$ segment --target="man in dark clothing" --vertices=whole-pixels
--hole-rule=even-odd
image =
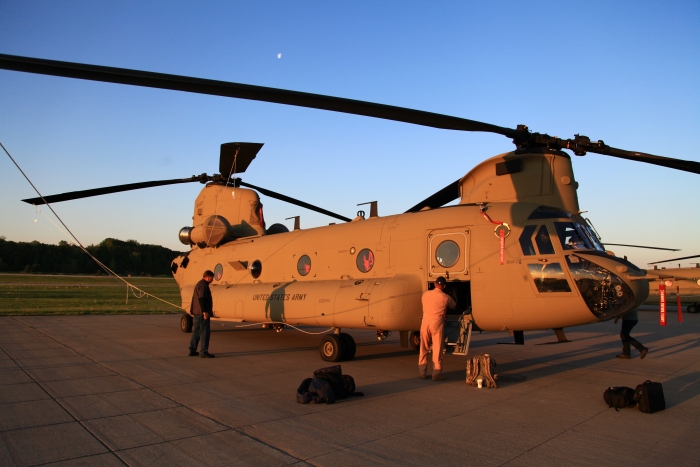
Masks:
[[[213,313],[213,304],[211,292],[209,286],[214,277],[214,273],[208,269],[203,275],[203,279],[196,284],[193,295],[190,312],[193,316],[193,331],[189,349],[189,356],[195,356],[199,355],[203,358],[213,358],[216,356],[209,353],[208,348],[210,336],[210,319]],[[197,352],[197,347],[201,339],[201,354]]]
[[[630,345],[634,346],[640,353],[640,358],[644,359],[648,351],[648,349],[635,339],[630,336],[630,332],[638,322],[638,313],[636,309],[629,312],[622,317],[622,324],[620,336],[623,344],[623,353],[618,355],[617,358],[630,359],[631,357],[631,352]],[[614,323],[617,324],[620,318],[615,318]]]

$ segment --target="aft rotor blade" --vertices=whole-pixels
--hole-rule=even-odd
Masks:
[[[346,222],[350,222],[351,219],[324,209],[316,206],[279,193],[244,182],[238,178],[235,184],[242,186],[248,187],[257,191],[264,195],[302,207]]]
[[[688,256],[684,257],[676,258],[660,261],[650,263],[646,263],[651,265],[680,260],[691,259],[700,257],[700,255],[691,255],[693,256]]]
[[[682,251],[679,249],[675,249],[656,247],[646,246],[632,245],[624,244],[604,243],[604,245],[629,247],[637,248],[650,249],[658,250],[671,251]]]
[[[193,177],[184,179],[175,179],[127,184],[101,188],[69,192],[60,194],[21,200],[29,204],[40,205],[48,203],[53,203],[91,197],[114,193],[167,185],[195,182],[202,182],[202,176]]]
[[[127,69],[0,54],[0,69],[105,82],[164,89],[260,101],[326,110],[403,122],[443,129],[497,133],[512,138],[520,134],[517,130],[451,116],[370,102],[288,90],[222,81]]]
[[[417,212],[426,207],[433,208],[437,208],[446,204],[460,197],[459,188],[459,179],[452,183],[425,199],[406,211],[406,213],[413,212]]]

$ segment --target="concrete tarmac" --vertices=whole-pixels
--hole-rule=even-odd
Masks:
[[[640,312],[640,323],[631,334],[651,349],[644,361],[615,359],[620,350],[619,326],[610,322],[566,329],[570,343],[542,345],[557,341],[552,331],[525,332],[525,345],[499,345],[514,342],[506,333],[474,333],[470,355],[489,353],[498,363],[500,386],[496,389],[479,389],[465,384],[466,358],[447,354],[444,360],[447,381],[434,383],[417,378],[417,352],[400,348],[397,333],[379,343],[374,332],[349,330],[358,343],[356,359],[342,363],[343,373],[352,375],[364,396],[344,400],[332,405],[303,405],[296,403],[295,392],[301,381],[325,365],[318,354],[319,337],[288,329],[280,333],[255,327],[237,328],[235,324],[214,323],[210,348],[216,359],[187,357],[190,334],[180,332],[178,315],[19,317],[0,318],[0,465],[177,465],[334,466],[379,465],[503,465],[514,466],[585,465],[605,466],[700,465],[700,315],[685,315],[682,325],[671,312],[667,328],[658,326],[658,312]],[[628,408],[616,412],[603,402],[603,391],[610,386],[634,386],[647,380],[663,382],[667,410],[650,415]]]

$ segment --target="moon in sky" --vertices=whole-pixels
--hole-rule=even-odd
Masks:
[[[278,53],[277,56],[278,59],[281,59],[282,54],[280,53]]]

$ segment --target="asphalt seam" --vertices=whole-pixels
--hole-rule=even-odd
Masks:
[[[379,441],[397,436],[401,436],[409,432],[447,421],[500,404],[504,402],[513,400],[532,393],[540,391],[543,387],[538,387],[530,391],[520,393],[509,398],[499,400],[492,403],[459,413],[443,419],[417,426],[381,437],[333,450],[307,458],[306,462],[335,452],[348,451],[354,448]],[[603,413],[605,408],[598,413],[570,427],[558,434],[548,439],[500,465],[504,465],[534,449],[544,444],[578,426]],[[569,379],[552,384],[544,387],[550,388],[579,378],[587,374],[600,370],[596,368],[591,370],[583,375],[577,375]],[[395,395],[388,395],[383,398],[395,397]],[[413,390],[414,391],[419,391],[425,388]],[[545,364],[552,364],[546,361]]]
[[[0,349],[21,369],[26,372],[24,373],[30,378],[57,404],[62,408],[69,417],[73,418],[74,422],[78,423],[78,424],[109,452],[111,452],[124,464],[128,466],[129,464],[123,459],[115,453],[98,437],[86,426],[79,420],[56,398],[38,381],[35,379],[21,367],[13,357],[0,345]],[[3,433],[11,431],[16,431],[14,430],[10,430],[6,431],[3,431]],[[85,457],[88,456],[83,456],[81,457],[75,457],[74,459]],[[56,424],[50,424],[45,426],[58,425]],[[19,324],[26,325],[20,321],[19,321]],[[19,431],[24,428],[18,428]],[[65,422],[69,424],[73,422]],[[36,428],[35,426],[30,428]]]
[[[92,454],[84,456],[76,457],[65,459],[58,462],[63,462],[75,460],[80,459],[88,459],[93,457],[102,456],[106,454],[113,454],[111,453],[98,453],[96,454]],[[37,467],[45,465],[53,465],[57,462],[53,461],[49,462],[36,464],[33,464],[33,467]]]
[[[137,381],[104,364],[89,357],[61,342],[40,330],[30,326],[31,328],[57,343],[73,351],[96,364],[116,373],[118,375],[170,401],[178,406],[198,415],[220,426],[227,428],[227,430],[218,430],[210,433],[227,431],[230,430],[236,432],[252,441],[256,442],[293,459],[299,462],[304,461],[281,449],[266,443],[254,437],[239,431],[234,428],[215,420],[210,417],[182,404],[150,387],[144,386]],[[116,453],[124,450],[117,451],[110,448],[98,437],[83,424],[81,424],[84,428],[111,452],[117,455]],[[67,413],[80,423],[71,413],[42,387],[52,399],[56,400]],[[129,465],[121,456],[117,456],[125,465]],[[141,424],[136,419],[136,422],[143,426],[146,430],[153,431]],[[162,441],[164,442],[154,444],[160,444],[178,440]],[[205,435],[207,433],[193,436],[192,438]],[[181,451],[185,456],[190,457],[187,453]],[[28,326],[19,320],[15,320],[26,326]],[[139,446],[131,449],[136,449],[143,446]],[[189,439],[187,436],[181,439]]]

